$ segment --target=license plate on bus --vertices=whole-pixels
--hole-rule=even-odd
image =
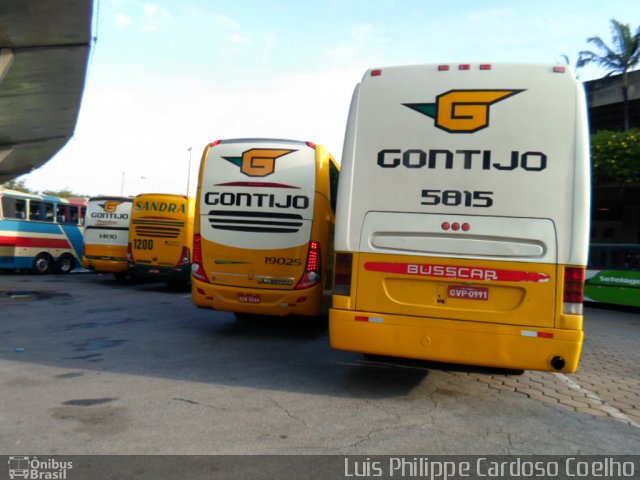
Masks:
[[[149,273],[154,274],[159,274],[160,272],[160,270],[158,269],[149,269]]]
[[[245,303],[258,304],[262,301],[260,295],[254,294],[239,294],[238,297],[238,301],[242,303]]]
[[[459,286],[448,286],[448,298],[455,298],[471,300],[478,300],[487,301],[489,297],[489,288],[485,287]]]

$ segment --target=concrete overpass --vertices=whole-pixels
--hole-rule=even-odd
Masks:
[[[91,32],[93,0],[0,0],[0,184],[32,171],[45,163],[65,145],[74,133],[83,91],[92,39]]]

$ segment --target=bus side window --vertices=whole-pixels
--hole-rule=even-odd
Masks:
[[[29,204],[29,220],[41,221],[54,222],[54,205],[51,203],[39,201],[35,201],[31,200]]]
[[[330,200],[333,212],[335,212],[337,200],[337,196],[339,177],[339,170],[337,166],[331,158],[328,166],[330,167],[329,172],[330,194]]]
[[[58,204],[56,208],[56,222],[59,223],[67,223],[69,217],[68,212],[68,207],[62,204]]]
[[[72,206],[73,207],[69,207],[69,217],[67,223],[73,224],[77,226],[79,218],[78,211],[78,207]]]
[[[43,213],[43,220],[49,222],[54,222],[54,205],[51,203],[44,203],[44,201],[42,205]]]
[[[41,202],[31,200],[29,204],[29,220],[41,220],[41,212],[40,208],[41,206]]]
[[[3,218],[26,219],[26,200],[22,199],[12,198],[14,197],[2,196],[2,204]]]

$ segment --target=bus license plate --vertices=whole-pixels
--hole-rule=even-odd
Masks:
[[[159,274],[160,272],[160,270],[158,269],[149,269],[149,273],[154,274]]]
[[[242,303],[247,303],[258,304],[262,301],[260,295],[254,294],[239,294],[238,297],[238,301]]]
[[[483,287],[459,286],[448,286],[448,298],[455,298],[473,300],[478,300],[487,301],[489,296],[489,288]]]

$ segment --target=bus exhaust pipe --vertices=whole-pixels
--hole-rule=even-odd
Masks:
[[[550,364],[551,365],[553,369],[560,371],[560,370],[564,369],[566,363],[563,357],[556,356],[551,359]]]

